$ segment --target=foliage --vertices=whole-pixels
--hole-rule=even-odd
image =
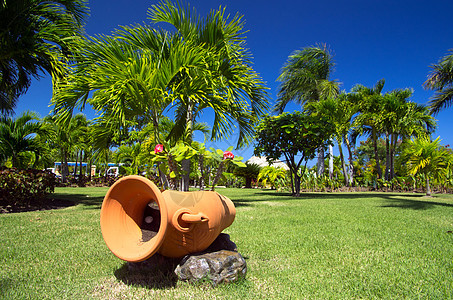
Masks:
[[[432,70],[424,84],[424,87],[436,91],[434,95],[429,102],[429,106],[431,113],[436,114],[443,109],[450,107],[453,102],[453,49],[450,49],[445,56],[440,59],[437,64],[434,64],[431,66]]]
[[[267,166],[262,168],[259,172],[257,179],[259,182],[261,179],[261,183],[265,188],[269,184],[271,188],[271,189],[275,189],[278,191],[282,191],[287,185],[288,180],[287,177],[287,172],[286,170],[282,168],[278,168],[270,166]]]
[[[56,176],[50,172],[30,169],[26,170],[21,170],[13,168],[9,169],[3,168],[0,171],[0,205],[4,207],[9,205],[14,206],[27,206],[31,204],[36,204],[47,195],[53,192],[56,184]]]
[[[29,167],[29,157],[27,160],[27,154],[34,153],[37,158],[45,153],[45,148],[38,138],[37,134],[44,136],[47,134],[41,123],[37,121],[37,114],[27,111],[19,117],[15,119],[8,117],[0,117],[0,160],[4,164],[10,158],[12,167],[23,168]]]
[[[239,145],[247,144],[253,136],[253,129],[258,117],[267,110],[266,87],[251,66],[251,57],[242,45],[245,38],[242,33],[243,24],[239,16],[229,20],[222,9],[213,12],[204,18],[191,16],[191,12],[188,8],[173,5],[170,1],[165,1],[151,7],[148,14],[153,23],[164,22],[174,26],[176,32],[155,30],[147,26],[124,27],[109,36],[92,37],[80,43],[77,62],[66,80],[59,82],[53,100],[55,112],[64,120],[68,120],[74,108],[82,108],[88,101],[95,110],[102,112],[102,118],[108,121],[117,120],[116,126],[120,128],[130,127],[136,124],[153,123],[155,143],[159,142],[159,121],[167,108],[172,105],[175,112],[175,125],[170,134],[191,144],[192,127],[202,110],[211,108],[215,115],[211,135],[212,139],[227,137],[232,133],[235,122],[239,129]],[[88,99],[89,91],[93,91],[92,97]]]
[[[38,78],[44,71],[55,77],[60,76],[61,62],[69,57],[70,52],[74,50],[74,46],[77,42],[77,36],[81,35],[83,23],[88,15],[87,1],[81,0],[71,0],[67,1],[59,0],[46,1],[40,0],[2,0],[0,6],[0,112],[4,115],[13,113],[18,97],[27,91],[33,77]]]
[[[430,136],[426,136],[410,141],[405,149],[405,153],[408,163],[409,171],[411,175],[423,174],[426,181],[426,195],[431,196],[430,179],[438,179],[445,178],[447,171],[452,167],[453,161],[453,157],[450,152],[440,145],[440,137],[431,142]]]
[[[253,187],[251,185],[252,181],[256,181],[259,173],[260,173],[261,168],[258,164],[254,163],[245,162],[245,167],[238,167],[234,169],[234,175],[239,176],[245,178],[246,183],[245,184],[245,188],[249,188]]]
[[[328,140],[332,133],[333,128],[328,119],[322,116],[317,116],[296,112],[291,114],[285,113],[278,116],[269,116],[264,119],[256,129],[256,136],[255,155],[264,155],[271,162],[280,158],[284,157],[294,179],[293,193],[296,197],[300,195],[300,174],[297,174],[302,162],[314,158],[316,151],[320,148],[325,148],[329,142]]]

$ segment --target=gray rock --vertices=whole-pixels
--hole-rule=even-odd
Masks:
[[[184,281],[197,282],[205,280],[211,281],[214,286],[221,283],[228,283],[236,281],[240,278],[245,277],[247,270],[246,262],[240,253],[227,250],[223,250],[215,252],[207,253],[196,255],[187,255],[176,268],[175,273],[178,277],[178,279]]]

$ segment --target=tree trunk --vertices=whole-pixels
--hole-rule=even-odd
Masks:
[[[200,190],[204,190],[205,183],[204,180],[205,173],[204,166],[204,155],[200,154],[199,155],[198,160],[200,175],[201,173],[200,178],[199,184],[200,186]]]
[[[220,179],[223,173],[224,167],[224,161],[222,161],[219,166],[217,171],[216,175],[212,184],[211,191],[213,191],[215,190],[215,186]]]
[[[193,112],[195,104],[189,97],[188,101],[188,105],[186,119],[186,124],[185,141],[190,145],[192,141],[193,137],[193,128],[194,116]],[[181,191],[189,191],[190,177],[191,168],[190,159],[184,159],[181,163],[183,173],[181,177],[182,181],[181,182]]]
[[[391,142],[391,146],[390,159],[391,159],[390,166],[390,179],[393,179],[395,176],[394,163],[396,146],[397,140],[397,136],[393,135],[392,136]]]
[[[181,179],[182,177],[181,184],[181,191],[189,191],[190,177],[191,166],[191,162],[190,159],[185,159],[181,161],[181,167],[183,174],[182,172]]]
[[[296,174],[295,175],[295,179],[294,177],[295,185],[295,192],[294,196],[296,197],[300,197],[300,192],[301,180],[301,176],[300,176]]]
[[[324,157],[325,157],[324,153],[324,149],[323,147],[319,147],[318,150],[318,155],[317,168],[317,172],[318,176],[321,176],[324,172],[325,168],[324,163]]]
[[[245,180],[245,188],[252,188],[252,184],[251,186],[252,181],[252,177],[246,177]]]
[[[290,168],[290,172],[291,186],[291,190],[293,196],[295,194],[294,183],[294,179],[292,170]]]
[[[348,186],[349,182],[348,173],[346,169],[346,166],[342,149],[341,145],[339,142],[339,147],[340,159],[342,167],[344,177],[345,185]]]
[[[430,185],[429,178],[428,174],[425,174],[426,178],[426,196],[429,196],[430,198],[431,194],[431,190]]]
[[[389,135],[390,134],[386,133],[386,163],[385,176],[385,180],[389,180],[390,172],[390,142]]]
[[[333,147],[331,143],[329,146],[329,177],[332,181],[333,177]]]
[[[66,151],[63,151],[63,155],[62,170],[62,182],[65,183],[67,182],[67,176],[69,175],[68,162],[67,155]]]
[[[352,149],[347,136],[344,138],[347,147],[349,158],[348,156],[349,166],[348,170],[349,178],[349,186],[353,186],[354,184],[353,178],[354,174],[353,157]]]
[[[377,140],[377,136],[375,130],[376,129],[373,129],[372,136],[373,143],[374,149],[375,159],[376,163],[376,167],[378,175],[378,179],[381,179],[382,177],[382,171],[380,166],[380,162],[378,152]]]

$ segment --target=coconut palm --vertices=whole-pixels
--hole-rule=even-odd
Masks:
[[[19,96],[27,91],[33,77],[38,78],[44,71],[55,76],[60,60],[69,54],[76,39],[75,36],[80,35],[83,23],[88,14],[88,9],[84,0],[54,0],[50,1],[36,0],[5,0],[0,2],[0,112],[5,115],[13,112]]]
[[[434,95],[431,99],[429,103],[431,113],[436,114],[441,110],[450,107],[453,102],[453,49],[450,49],[445,56],[440,59],[438,63],[431,66],[432,70],[424,84],[424,87],[436,91]]]
[[[289,102],[293,101],[303,106],[308,102],[316,102],[323,99],[336,97],[339,93],[339,83],[330,78],[334,68],[333,56],[325,45],[316,45],[318,46],[309,47],[296,51],[288,57],[288,59],[281,71],[281,73],[277,80],[281,82],[278,93],[277,103],[273,110],[281,113]],[[320,148],[318,159],[318,174],[324,173],[324,151]]]
[[[44,150],[44,146],[40,143],[36,135],[39,134],[45,136],[46,132],[43,128],[41,123],[37,122],[38,118],[37,114],[28,111],[23,113],[20,117],[14,119],[10,117],[0,117],[0,159],[4,164],[9,158],[11,161],[12,167],[20,168],[27,167],[23,161],[23,157],[26,152],[32,152],[38,155]]]
[[[440,145],[440,137],[433,141],[432,142],[429,136],[425,136],[410,141],[405,149],[405,154],[407,158],[408,168],[411,175],[422,174],[424,175],[426,182],[426,195],[431,197],[430,179],[441,176],[446,174],[446,170],[451,167],[451,154],[446,149]]]

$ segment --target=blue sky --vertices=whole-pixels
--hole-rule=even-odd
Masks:
[[[424,90],[422,85],[430,71],[429,66],[446,54],[448,49],[453,48],[453,28],[451,18],[453,7],[453,0],[431,1],[395,1],[359,0],[355,1],[321,0],[316,1],[222,0],[193,0],[188,2],[202,15],[221,6],[233,17],[237,12],[245,17],[247,45],[253,55],[254,69],[259,73],[270,89],[271,102],[275,102],[278,85],[277,78],[284,63],[292,52],[319,43],[326,43],[333,53],[336,66],[332,78],[342,82],[342,89],[348,91],[357,83],[372,87],[380,79],[385,78],[384,92],[399,88],[412,88],[414,92],[411,101],[426,104],[434,92]],[[90,4],[91,14],[86,26],[86,31],[89,35],[108,34],[119,26],[147,22],[147,9],[159,1],[129,0],[91,0]],[[42,117],[48,114],[51,94],[51,82],[49,77],[44,77],[38,81],[34,81],[27,94],[21,97],[16,110],[16,114],[29,110],[37,111]],[[438,129],[434,137],[440,136],[443,144],[453,145],[453,133],[451,129],[453,108],[449,108],[437,115]],[[230,140],[208,144],[221,149],[234,144],[234,135]],[[247,159],[253,154],[253,147],[236,151]],[[291,104],[287,107],[288,111],[299,109],[298,105]],[[205,114],[201,121],[210,121],[209,114]],[[93,117],[92,112],[86,112],[89,118]]]

